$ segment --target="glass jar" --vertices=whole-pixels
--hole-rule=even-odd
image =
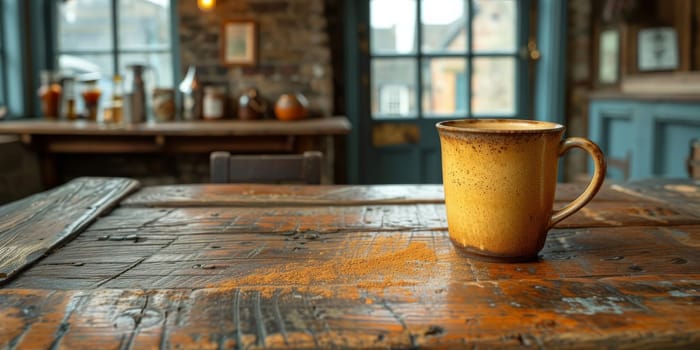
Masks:
[[[85,107],[85,114],[86,118],[90,121],[97,121],[99,102],[102,93],[98,86],[98,79],[93,79],[84,81],[85,87],[81,94],[83,98]]]
[[[224,118],[225,102],[225,88],[221,86],[209,86],[204,88],[203,107],[203,118],[209,120],[215,120]]]
[[[59,113],[59,108],[62,91],[60,84],[56,80],[56,75],[51,71],[42,71],[40,75],[41,85],[38,91],[38,95],[41,101],[41,110],[44,117],[50,119],[58,119]]]
[[[153,113],[156,121],[161,122],[165,122],[174,120],[175,112],[175,93],[173,89],[165,88],[156,88],[153,92]]]

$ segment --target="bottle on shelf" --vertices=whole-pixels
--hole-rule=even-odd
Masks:
[[[78,117],[76,102],[75,84],[75,80],[72,76],[67,76],[62,79],[62,97],[63,95],[62,104],[62,115],[64,119],[71,120],[76,120]]]
[[[179,85],[179,90],[183,96],[183,109],[182,118],[185,120],[193,120],[202,119],[203,109],[203,96],[202,87],[197,76],[196,67],[194,66],[189,66],[188,70],[185,77]]]
[[[130,95],[130,109],[129,114],[131,119],[130,123],[142,123],[148,121],[148,103],[146,95],[146,83],[144,79],[144,73],[151,67],[141,64],[132,64],[127,66],[130,74],[130,86],[131,90]]]
[[[56,80],[56,74],[51,71],[45,70],[40,73],[41,84],[37,94],[40,98],[42,115],[46,118],[51,119],[58,119],[59,113],[59,108],[62,91],[60,84]]]
[[[123,80],[120,74],[116,74],[113,78],[113,85],[112,94],[109,106],[108,105],[103,114],[103,121],[106,123],[114,123],[119,124],[123,122],[123,98],[124,94],[123,89]]]

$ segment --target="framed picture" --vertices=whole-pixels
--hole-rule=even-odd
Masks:
[[[222,63],[229,66],[234,65],[251,66],[256,64],[258,45],[257,41],[258,37],[256,22],[251,20],[229,20],[224,22],[222,31],[221,42],[222,44],[221,49]]]
[[[639,30],[637,44],[637,57],[638,69],[640,72],[651,71],[676,70],[679,66],[679,59],[678,40],[676,30],[671,27],[657,27],[653,28],[644,28]]]
[[[612,28],[603,30],[600,32],[598,54],[598,82],[602,84],[614,84],[618,82],[620,66],[620,31]]]

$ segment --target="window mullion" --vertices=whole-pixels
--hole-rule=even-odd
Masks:
[[[473,115],[472,94],[473,84],[472,86],[473,64],[473,32],[472,28],[473,18],[473,5],[472,0],[465,0],[467,12],[466,23],[467,56],[466,57],[467,61],[466,88],[466,94],[467,118],[471,118]]]
[[[416,43],[415,45],[417,66],[416,69],[417,78],[416,83],[416,92],[417,98],[416,103],[417,115],[418,119],[423,119],[423,68],[422,45],[422,16],[421,5],[423,0],[416,0]]]
[[[113,75],[119,74],[119,45],[118,24],[118,20],[119,16],[118,11],[118,0],[111,0],[111,5],[112,9],[111,13],[112,17],[112,25],[111,27],[112,31],[113,51],[112,49],[113,61]]]

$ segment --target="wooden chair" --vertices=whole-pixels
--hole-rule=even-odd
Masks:
[[[322,153],[317,151],[308,151],[303,154],[287,155],[232,155],[228,152],[213,152],[210,156],[210,177],[212,183],[291,183],[320,184],[322,168]]]

